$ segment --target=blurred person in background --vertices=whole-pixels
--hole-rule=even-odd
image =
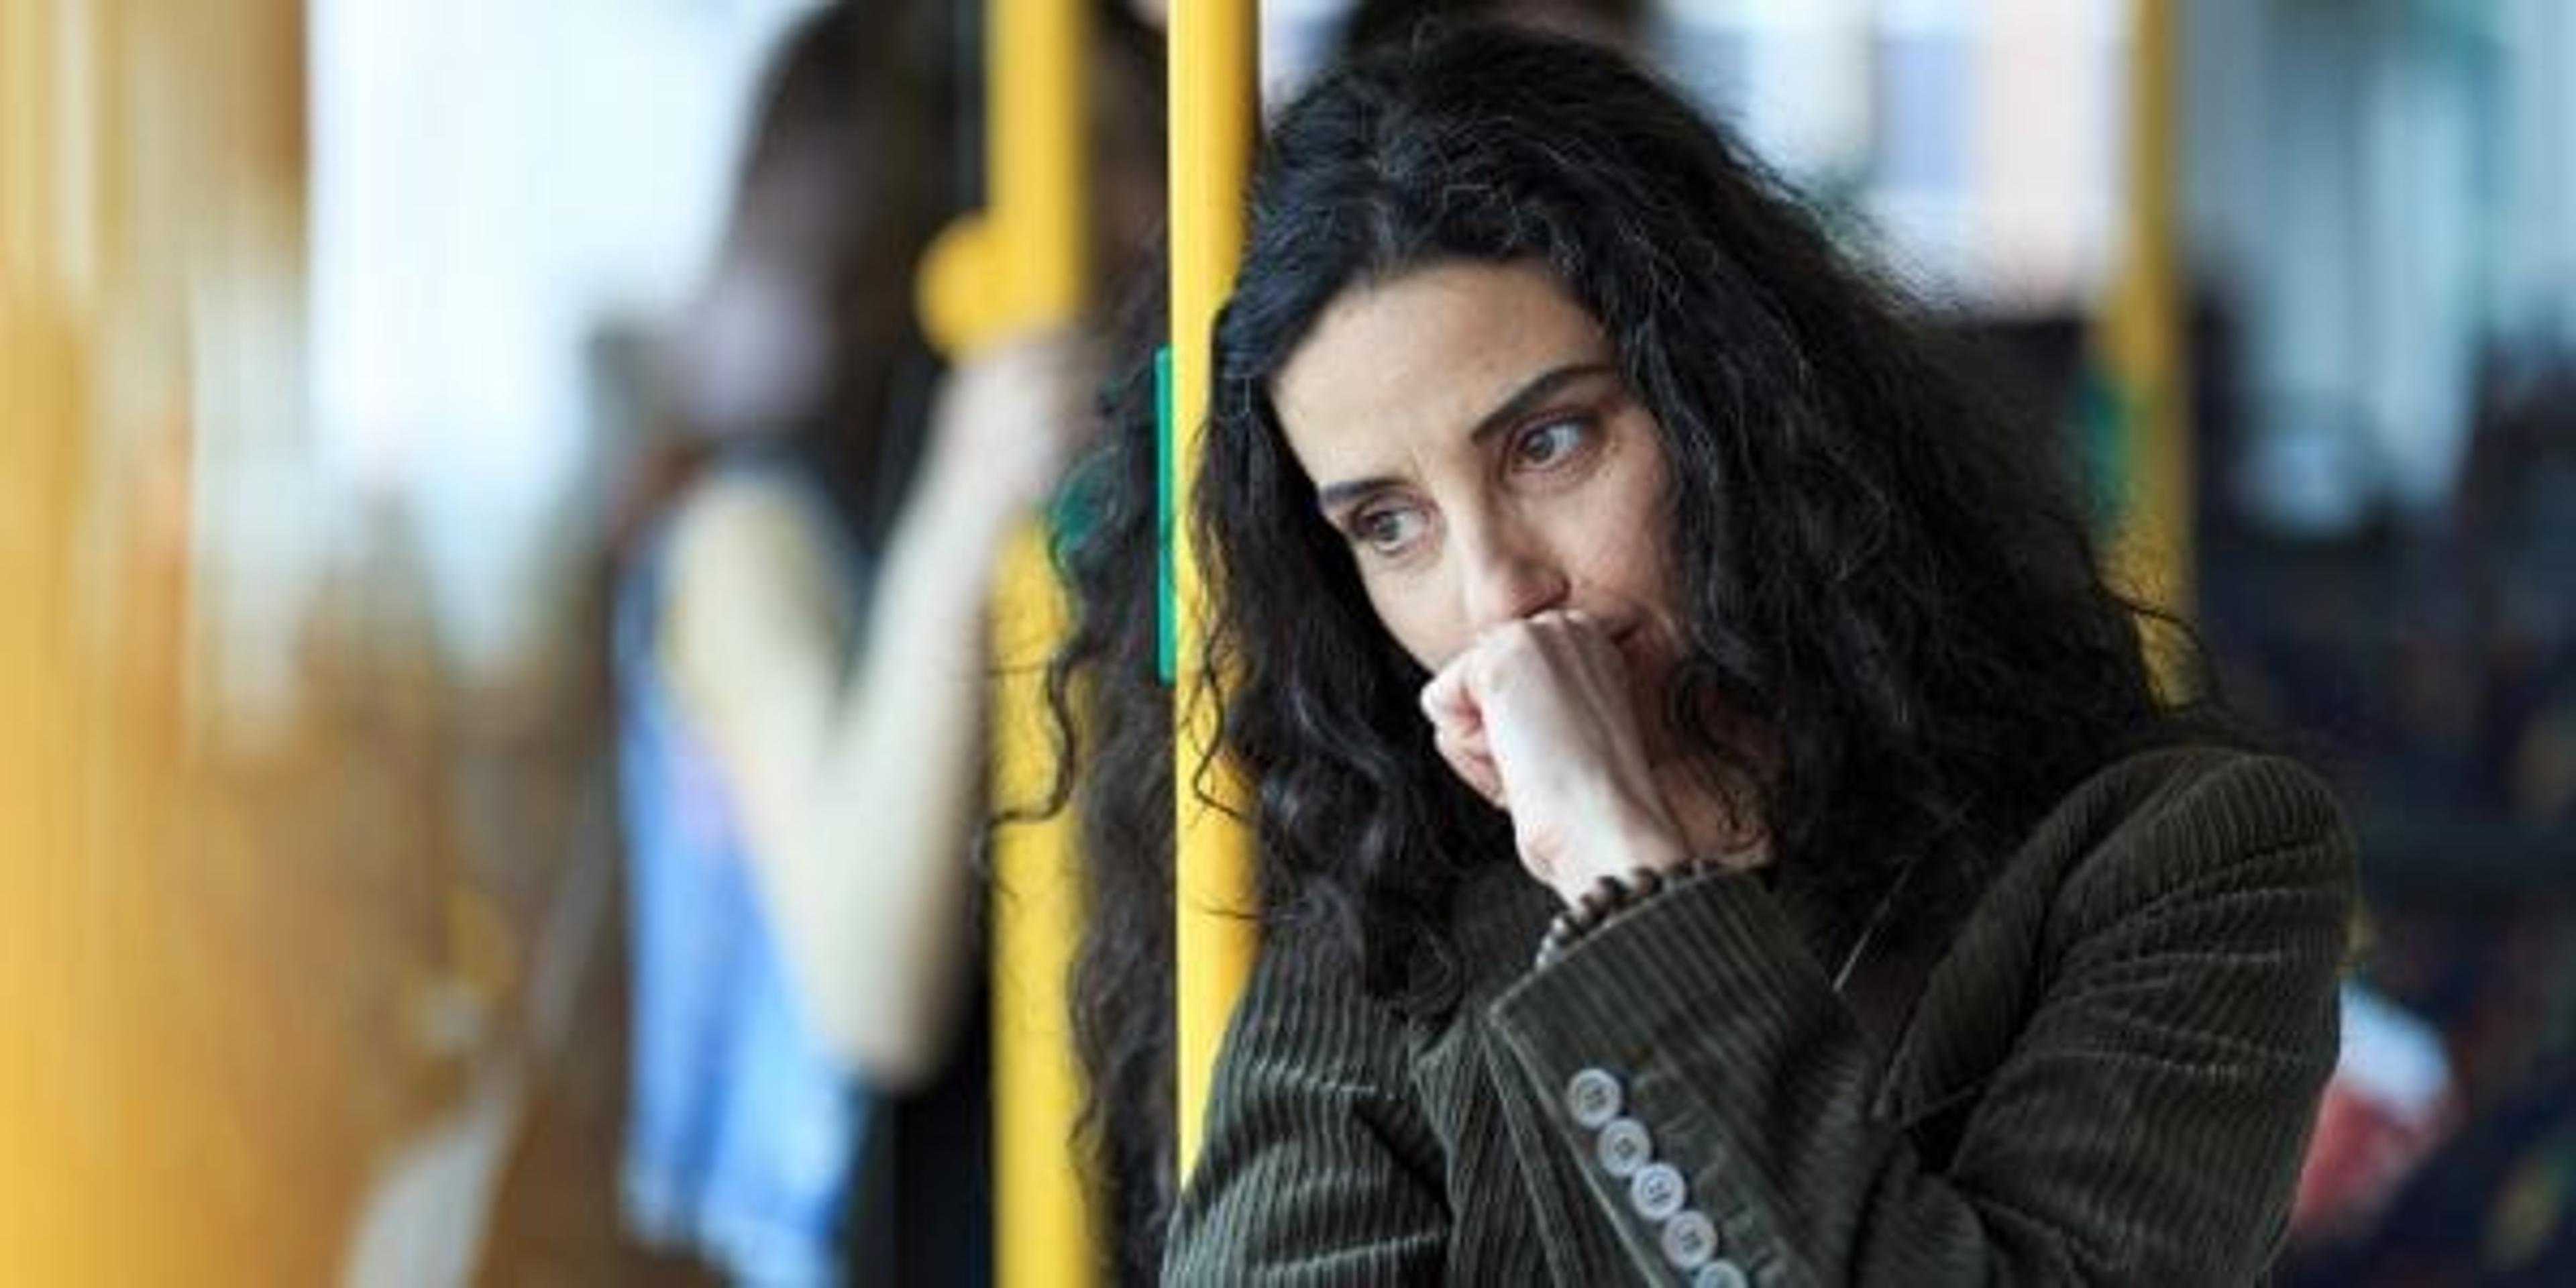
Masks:
[[[973,891],[982,797],[986,601],[1003,539],[1053,489],[1086,375],[1073,335],[1021,336],[942,371],[913,322],[914,275],[924,249],[958,208],[967,161],[957,127],[959,34],[945,5],[840,3],[822,7],[793,31],[770,75],[717,265],[668,354],[666,391],[683,440],[651,469],[621,561],[614,648],[620,705],[621,802],[630,858],[633,1080],[621,1188],[626,1221],[650,1243],[691,1249],[745,1282],[977,1283],[989,1278],[988,1126]],[[1100,25],[1102,254],[1114,260],[1159,207],[1157,162],[1159,58],[1147,33],[1111,10]]]

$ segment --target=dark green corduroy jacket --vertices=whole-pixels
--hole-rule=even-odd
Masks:
[[[2336,988],[2352,902],[2351,845],[2329,795],[2311,775],[2280,759],[2195,748],[2132,757],[2090,779],[2047,817],[1973,905],[1916,948],[1895,1010],[1866,1025],[1834,988],[1801,911],[1752,878],[1713,877],[1649,899],[1535,971],[1530,956],[1555,901],[1516,869],[1477,878],[1461,896],[1457,933],[1471,981],[1456,1008],[1412,1016],[1364,996],[1318,949],[1284,940],[1266,948],[1216,1071],[1203,1153],[1176,1214],[1165,1277],[1186,1284],[1363,1283],[1817,1285],[2081,1284],[2230,1285],[2261,1279],[2281,1229],[2319,1092],[2337,1053]]]

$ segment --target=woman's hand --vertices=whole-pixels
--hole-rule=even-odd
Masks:
[[[934,409],[923,490],[926,501],[967,526],[995,534],[1050,495],[1081,436],[1091,423],[1081,395],[1090,373],[1076,332],[1059,330],[1034,333],[997,342],[954,365],[942,383]]]
[[[1531,873],[1571,903],[1604,876],[1676,865],[1689,856],[1682,834],[1646,758],[1623,657],[1615,644],[1586,614],[1547,612],[1493,629],[1444,667],[1422,691],[1422,707],[1432,724],[1436,748],[1460,777],[1512,817],[1519,857]]]

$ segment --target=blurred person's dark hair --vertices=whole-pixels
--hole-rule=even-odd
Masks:
[[[800,272],[811,322],[809,370],[793,372],[767,404],[772,423],[699,428],[769,430],[812,459],[816,475],[859,537],[873,541],[889,522],[922,432],[926,400],[937,369],[914,320],[912,276],[922,253],[958,207],[956,35],[943,5],[843,1],[822,8],[799,27],[764,87],[755,135],[737,185],[724,257],[778,255],[788,272]]]
[[[1634,53],[1645,35],[1655,8],[1651,0],[1356,0],[1339,30],[1338,51],[1345,56],[1389,41],[1417,39],[1434,30],[1466,23],[1495,23],[1604,44]]]
[[[886,527],[920,437],[928,391],[938,369],[913,320],[912,266],[958,204],[956,28],[943,5],[846,1],[821,6],[789,28],[762,79],[720,242],[700,295],[648,361],[644,423],[658,432],[635,465],[611,520],[611,545],[623,549],[718,455],[737,450],[788,454],[807,466],[853,537],[871,543]]]
[[[974,34],[955,5],[843,0],[820,7],[789,30],[763,80],[715,265],[683,328],[661,353],[652,393],[667,439],[648,451],[612,522],[612,542],[621,547],[714,456],[732,450],[787,453],[818,482],[852,537],[868,548],[880,544],[909,485],[942,366],[915,319],[915,272],[933,239],[974,200],[979,186]],[[1160,38],[1118,3],[1101,3],[1095,18],[1095,264],[1102,272],[1128,268],[1159,210],[1162,112]]]

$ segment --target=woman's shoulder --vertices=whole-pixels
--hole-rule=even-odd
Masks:
[[[779,558],[838,562],[844,554],[833,516],[815,484],[786,467],[762,464],[741,464],[713,469],[678,496],[665,522],[665,538],[674,564],[714,563],[729,566],[753,565]]]
[[[692,486],[677,503],[660,538],[656,603],[640,629],[653,655],[682,691],[705,697],[742,679],[769,675],[787,658],[828,657],[826,669],[837,668],[860,610],[864,571],[834,528],[832,518],[810,486],[783,470],[727,468]]]
[[[749,463],[714,470],[680,496],[671,511],[663,537],[667,573],[675,598],[726,598],[755,591],[813,597],[836,604],[850,594],[860,564],[817,485],[788,467]]]
[[[2218,744],[2198,743],[2157,747],[2128,754],[2099,767],[2063,797],[2042,822],[2040,830],[2117,831],[2142,826],[2183,826],[2258,843],[2340,829],[2342,816],[2331,789],[2312,770],[2284,756]]]
[[[2077,785],[2046,813],[2016,856],[2007,877],[2035,878],[2052,889],[2058,907],[2077,911],[2135,907],[2190,884],[2252,880],[2349,889],[2353,845],[2333,793],[2316,774],[2287,757],[2220,745],[2192,744],[2144,750],[2107,763]]]

